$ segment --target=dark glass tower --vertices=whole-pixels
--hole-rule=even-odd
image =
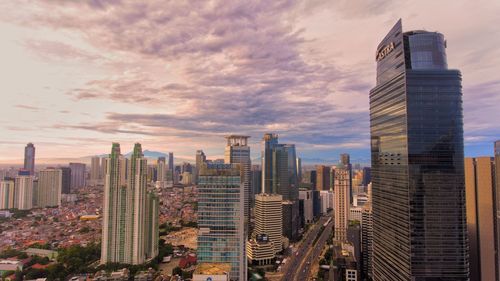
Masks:
[[[460,71],[448,69],[445,51],[446,43],[442,34],[434,32],[416,31],[402,33],[402,21],[398,21],[378,46],[376,55],[377,67],[377,86],[370,91],[370,112],[373,201],[373,280],[410,280],[415,281],[468,280],[468,247],[465,208],[462,99]]]
[[[34,175],[35,167],[35,148],[33,144],[29,142],[25,148],[24,161],[24,169],[29,171],[30,173],[30,175]]]

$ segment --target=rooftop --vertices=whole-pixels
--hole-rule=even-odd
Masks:
[[[194,272],[194,274],[211,275],[220,275],[227,274],[231,269],[231,265],[228,263],[199,263]]]

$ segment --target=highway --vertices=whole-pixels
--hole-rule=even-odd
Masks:
[[[287,264],[283,265],[281,271],[283,274],[281,280],[284,281],[289,281],[293,280],[302,281],[306,280],[310,272],[311,266],[318,258],[324,245],[329,237],[332,231],[333,220],[331,220],[320,235],[315,244],[313,244],[323,226],[332,215],[327,215],[320,218],[318,222],[312,226],[303,239],[297,250],[293,253],[291,257],[287,258]]]

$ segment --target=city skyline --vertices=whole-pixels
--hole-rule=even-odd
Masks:
[[[470,157],[492,154],[492,143],[500,134],[495,122],[499,114],[495,110],[500,82],[496,76],[499,66],[495,22],[500,4],[492,0],[480,4],[461,1],[444,1],[436,3],[427,1],[416,3],[386,1],[322,3],[280,2],[273,5],[232,3],[223,7],[199,4],[187,5],[175,2],[162,13],[156,13],[159,3],[133,4],[114,2],[64,3],[39,1],[24,5],[23,9],[17,9],[9,2],[0,4],[1,10],[10,12],[0,14],[0,29],[4,35],[5,51],[0,56],[5,63],[0,68],[5,81],[0,87],[2,100],[10,105],[2,111],[0,131],[5,136],[0,143],[1,163],[22,162],[22,147],[32,141],[37,148],[37,159],[87,156],[106,151],[112,141],[118,141],[128,148],[137,140],[150,150],[175,152],[176,157],[194,159],[195,150],[203,149],[207,155],[222,159],[221,136],[231,134],[251,135],[252,158],[257,155],[260,137],[267,132],[277,133],[285,143],[295,143],[301,159],[334,160],[343,152],[350,153],[354,163],[358,159],[369,160],[368,91],[374,84],[374,50],[379,39],[397,19],[403,18],[408,30],[431,28],[445,34],[449,44],[447,51],[451,69],[461,69],[463,76],[465,153]],[[461,13],[464,9],[477,20],[464,25]],[[156,25],[161,32],[146,32],[145,26]],[[122,39],[114,36],[124,31],[126,25],[130,35]],[[439,17],[445,9],[447,13],[446,21]]]

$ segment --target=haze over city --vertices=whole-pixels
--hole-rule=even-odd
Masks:
[[[193,160],[195,151],[202,148],[212,158],[223,158],[223,135],[234,133],[249,135],[253,159],[260,155],[259,143],[265,132],[278,133],[283,142],[294,143],[304,162],[336,162],[341,151],[350,153],[353,160],[369,164],[369,90],[375,86],[375,50],[380,40],[399,18],[403,19],[406,30],[437,30],[446,36],[449,68],[462,70],[463,80],[465,156],[491,155],[493,142],[500,134],[498,104],[500,100],[500,58],[499,1],[263,1],[259,3],[251,1],[155,1],[139,2],[97,1],[1,1],[0,9],[0,33],[2,37],[0,94],[3,106],[0,116],[0,163],[22,163],[24,144],[32,141],[37,147],[37,159],[72,158],[108,153],[111,142],[120,141],[124,152],[131,151],[134,142],[140,141],[145,149],[163,152],[174,151],[179,158]]]

